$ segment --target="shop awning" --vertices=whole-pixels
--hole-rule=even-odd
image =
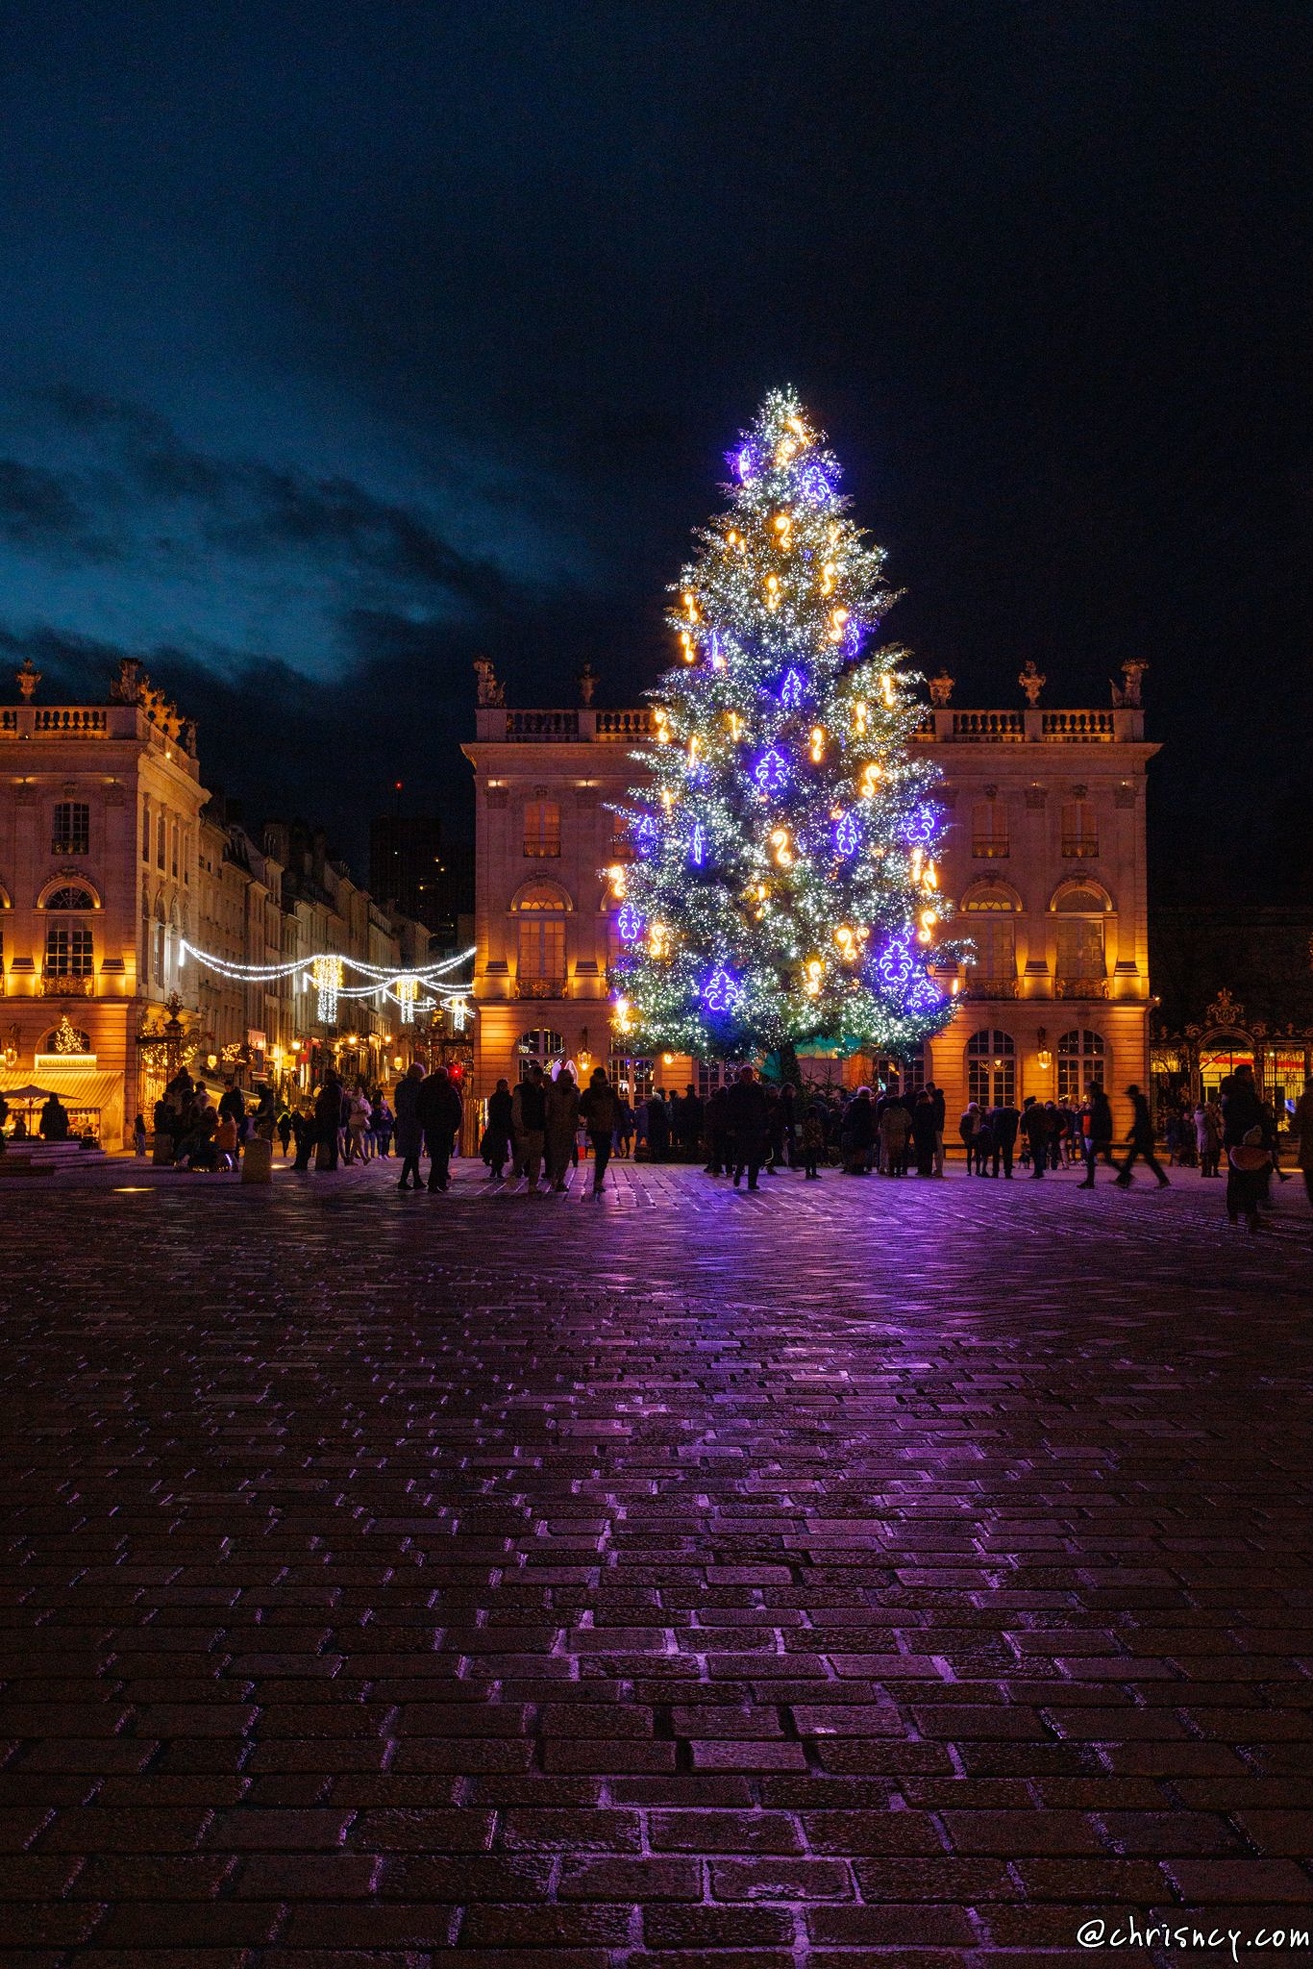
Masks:
[[[121,1102],[123,1075],[108,1071],[77,1071],[47,1066],[42,1068],[42,1080],[45,1087],[57,1095],[66,1108],[84,1111],[105,1109]],[[8,1095],[31,1086],[30,1075],[12,1071],[0,1073],[0,1092]]]

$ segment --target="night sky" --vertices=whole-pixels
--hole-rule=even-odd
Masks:
[[[1313,11],[1299,4],[821,0],[532,0],[456,6],[433,0],[44,2],[4,9],[0,317],[0,657],[35,656],[45,701],[99,695],[120,654],[137,655],[201,723],[202,768],[258,817],[277,812],[319,817],[361,865],[365,824],[403,777],[410,808],[465,815],[475,652],[492,654],[514,704],[572,703],[585,658],[603,674],[599,702],[628,703],[670,657],[662,604],[693,527],[717,506],[724,452],[769,386],[792,381],[846,463],[857,515],[887,547],[904,599],[887,624],[930,673],[948,665],[963,703],[1015,705],[1025,658],[1048,673],[1048,704],[1100,703],[1126,657],[1147,657],[1150,730],[1169,747],[1154,770],[1154,836],[1163,885],[1220,852],[1233,890],[1310,881],[1310,155]]]

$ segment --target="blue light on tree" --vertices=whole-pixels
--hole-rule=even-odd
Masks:
[[[769,797],[778,797],[788,785],[790,776],[788,762],[778,750],[772,747],[763,755],[754,768],[753,776],[762,793]]]
[[[619,911],[617,918],[617,929],[622,940],[628,943],[637,943],[644,933],[644,919],[632,901],[626,901]]]
[[[862,844],[862,830],[856,816],[850,811],[841,816],[835,828],[835,844],[839,854],[845,858],[850,858],[857,854]]]
[[[733,972],[723,966],[718,966],[708,979],[702,994],[704,1004],[711,1013],[719,1015],[733,1011],[742,1000],[743,992],[741,984]]]
[[[811,502],[820,505],[832,498],[833,488],[825,469],[817,462],[813,461],[803,466],[797,476],[799,487],[805,497]]]
[[[655,852],[659,842],[659,828],[655,817],[649,814],[642,814],[633,826],[633,838],[638,852],[646,857]]]
[[[880,983],[891,991],[903,991],[910,983],[917,967],[912,952],[909,937],[890,937],[878,953],[875,966]]]
[[[796,711],[802,703],[805,690],[805,680],[796,667],[790,667],[783,679],[779,694],[782,707],[787,711]]]
[[[694,826],[690,843],[689,856],[691,865],[696,868],[700,868],[704,865],[705,855],[705,841],[703,829],[701,823],[697,822]]]
[[[915,1013],[937,1013],[944,1007],[945,996],[934,984],[925,972],[921,970],[907,992],[905,1002],[908,1010]]]
[[[911,845],[927,846],[934,840],[938,826],[938,811],[931,803],[923,802],[917,804],[908,815],[903,828],[904,839]]]

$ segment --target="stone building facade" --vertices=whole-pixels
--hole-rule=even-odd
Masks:
[[[147,1112],[178,1063],[211,1080],[272,1081],[289,1093],[312,1086],[330,1059],[348,1073],[388,1079],[411,1057],[415,1031],[402,1029],[395,1003],[372,997],[340,1002],[337,1023],[325,1025],[306,965],[318,953],[335,952],[403,973],[428,961],[428,933],[418,924],[382,911],[342,864],[330,862],[322,834],[272,823],[256,842],[202,785],[194,727],[128,662],[104,702],[49,706],[35,700],[40,677],[28,664],[19,674],[20,703],[0,707],[0,1086],[14,1107],[17,1089],[34,1085],[60,1093],[78,1131],[95,1134],[106,1148],[123,1147],[138,1107]],[[228,964],[286,970],[282,977],[242,982],[198,961],[187,944]]]
[[[951,1111],[977,1099],[1073,1096],[1097,1077],[1109,1088],[1120,1120],[1129,1114],[1121,1093],[1129,1082],[1147,1083],[1150,997],[1145,838],[1145,769],[1158,747],[1145,741],[1139,665],[1128,665],[1126,687],[1110,709],[1042,709],[1033,666],[1022,676],[1026,706],[1007,710],[954,710],[951,679],[937,678],[916,743],[930,749],[945,774],[939,796],[950,812],[940,880],[960,912],[953,929],[975,943],[974,961],[941,977],[960,1001],[952,1024],[914,1061],[805,1059],[807,1078],[913,1084],[931,1078],[945,1089]],[[652,1084],[713,1086],[721,1068],[672,1056],[636,1063],[613,1053],[606,969],[615,949],[614,900],[604,870],[627,852],[609,809],[642,774],[630,752],[649,732],[646,710],[508,709],[489,666],[482,665],[476,739],[464,747],[476,782],[476,1092],[487,1094],[500,1076],[516,1079],[530,1059],[573,1058],[582,1068],[609,1061],[634,1095]]]

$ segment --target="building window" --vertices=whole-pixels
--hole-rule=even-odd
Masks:
[[[91,931],[83,928],[51,925],[46,932],[45,974],[54,977],[89,977],[93,969],[93,940]]]
[[[537,1064],[550,1074],[552,1066],[564,1059],[565,1045],[563,1034],[549,1029],[534,1029],[521,1033],[516,1049],[520,1080],[526,1079],[533,1065]]]
[[[1064,858],[1074,859],[1097,858],[1099,850],[1097,813],[1093,804],[1085,800],[1072,800],[1062,806],[1062,854]]]
[[[925,1056],[923,1046],[902,1061],[891,1056],[875,1056],[871,1066],[871,1084],[876,1093],[916,1094],[925,1084]]]
[[[967,963],[967,991],[980,997],[1012,997],[1016,995],[1015,902],[1010,892],[1002,888],[982,888],[969,893],[963,904],[963,914],[970,919],[965,930],[975,948]]]
[[[1056,975],[1060,992],[1069,997],[1101,997],[1106,995],[1106,976],[1104,898],[1096,889],[1079,887],[1060,896],[1054,906],[1057,914]]]
[[[696,1084],[698,1094],[704,1101],[721,1088],[727,1088],[734,1083],[740,1070],[741,1063],[737,1062],[696,1060]],[[639,1062],[635,1064],[647,1066],[649,1070],[648,1083],[650,1088],[652,1062]]]
[[[58,855],[86,855],[89,851],[90,823],[90,807],[88,803],[67,801],[55,804],[53,811],[52,836],[52,853]]]
[[[54,890],[48,895],[42,907],[47,911],[66,912],[91,910],[96,907],[95,898],[86,888],[69,885]]]
[[[564,987],[565,973],[565,922],[563,913],[536,912],[520,919],[518,939],[518,975],[521,982]]]
[[[635,1107],[651,1095],[654,1084],[654,1060],[613,1054],[609,1062],[609,1075],[617,1094]]]
[[[987,800],[975,804],[973,808],[972,835],[972,854],[975,859],[1001,859],[1009,857],[1008,815],[1006,805],[996,800]]]
[[[529,857],[554,858],[561,856],[560,806],[555,800],[536,800],[525,803],[524,854]]]
[[[971,1037],[966,1048],[968,1097],[983,1107],[1015,1105],[1016,1087],[1015,1044],[1010,1035],[998,1029],[981,1029]]]
[[[166,927],[162,903],[158,903],[153,926],[153,975],[155,984],[163,991],[166,974]]]
[[[1106,1051],[1103,1036],[1091,1029],[1076,1029],[1064,1033],[1059,1038],[1057,1052],[1057,1096],[1060,1101],[1075,1102],[1087,1095],[1091,1088],[1105,1086]]]
[[[166,864],[166,820],[162,812],[157,816],[156,825],[156,863],[159,871],[164,872]]]
[[[173,878],[177,880],[179,873],[179,825],[174,821],[171,830],[171,873]]]
[[[144,802],[142,812],[141,854],[143,862],[149,863],[151,850],[151,818],[149,804]]]

